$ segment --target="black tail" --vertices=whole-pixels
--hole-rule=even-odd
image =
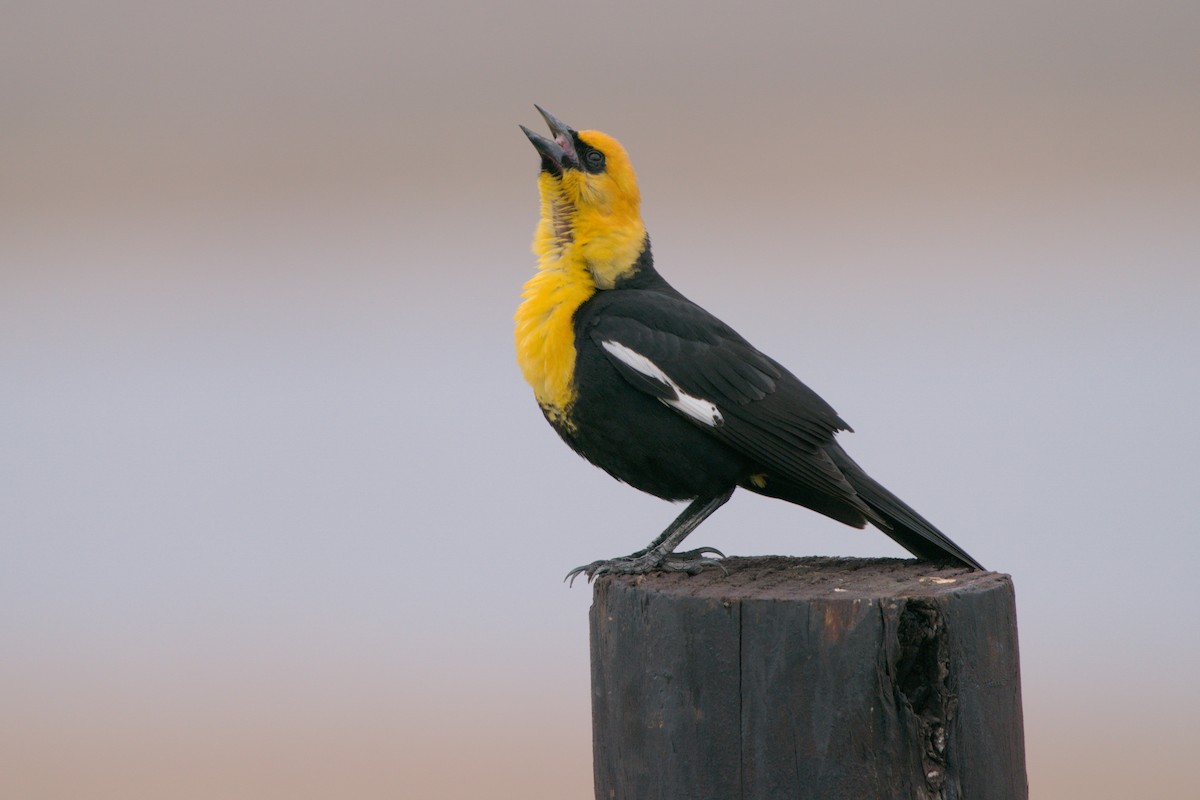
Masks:
[[[838,444],[832,443],[824,449],[864,502],[886,522],[888,527],[878,526],[887,535],[918,558],[935,561],[954,561],[973,568],[983,570],[983,566],[946,536],[927,520],[872,478],[847,455]]]

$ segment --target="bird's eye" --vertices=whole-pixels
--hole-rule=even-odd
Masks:
[[[605,158],[603,153],[597,150],[590,150],[585,156],[589,170],[597,172],[604,168]]]

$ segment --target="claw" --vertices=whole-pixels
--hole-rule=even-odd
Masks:
[[[574,580],[582,574],[586,573],[588,577],[588,583],[590,583],[593,577],[593,573],[595,569],[601,562],[593,562],[592,564],[577,567],[568,572],[563,581],[567,582],[569,588],[573,586]]]
[[[724,559],[724,554],[715,548],[702,547],[693,550],[681,552],[664,552],[656,550],[642,551],[627,556],[606,560],[600,560],[573,569],[563,578],[569,587],[573,585],[574,580],[581,575],[586,575],[589,584],[598,576],[609,574],[627,574],[638,575],[656,571],[669,572],[685,572],[690,575],[698,574],[704,567],[717,566],[727,575],[727,570],[717,559],[708,557],[714,555]]]
[[[721,551],[712,547],[704,546],[693,550],[673,553],[673,556],[688,558],[701,558],[708,555],[715,555],[721,558],[725,558],[725,554]]]

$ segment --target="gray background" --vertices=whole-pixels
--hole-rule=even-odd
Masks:
[[[616,134],[635,159],[661,272],[819,390],[859,432],[843,439],[856,459],[991,568],[1013,574],[1018,591],[1030,777],[1035,798],[1178,796],[1190,790],[1200,696],[1196,521],[1197,270],[1200,265],[1200,6],[1190,2],[786,3],[528,3],[418,8],[358,1],[316,7],[279,2],[148,3],[8,3],[0,41],[0,796],[18,798],[591,797],[585,586],[559,583],[569,567],[643,546],[678,510],[614,482],[570,453],[544,423],[513,361],[510,318],[530,269],[537,159],[516,124],[540,125],[534,101],[576,126]],[[692,539],[734,553],[901,555],[882,534],[850,530],[794,506],[740,494]]]

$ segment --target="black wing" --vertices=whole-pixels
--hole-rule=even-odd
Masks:
[[[619,371],[633,385],[658,398],[756,463],[766,475],[762,485],[749,476],[745,488],[800,504],[859,528],[869,521],[915,555],[934,560],[952,559],[982,570],[980,564],[924,518],[862,470],[833,439],[837,431],[852,430],[825,401],[774,360],[760,352],[728,326],[681,295],[646,291],[606,292],[610,299],[603,312],[594,316],[587,332]]]
[[[762,353],[720,320],[684,298],[654,292],[614,291],[602,314],[596,314],[587,332],[621,374],[635,387],[656,397],[755,462],[771,480],[800,485],[829,499],[818,510],[859,527],[867,520],[884,523],[859,496],[826,451],[838,430],[851,430],[830,405],[779,364]],[[831,507],[842,506],[841,513],[831,513]],[[707,415],[708,403],[717,414]]]

